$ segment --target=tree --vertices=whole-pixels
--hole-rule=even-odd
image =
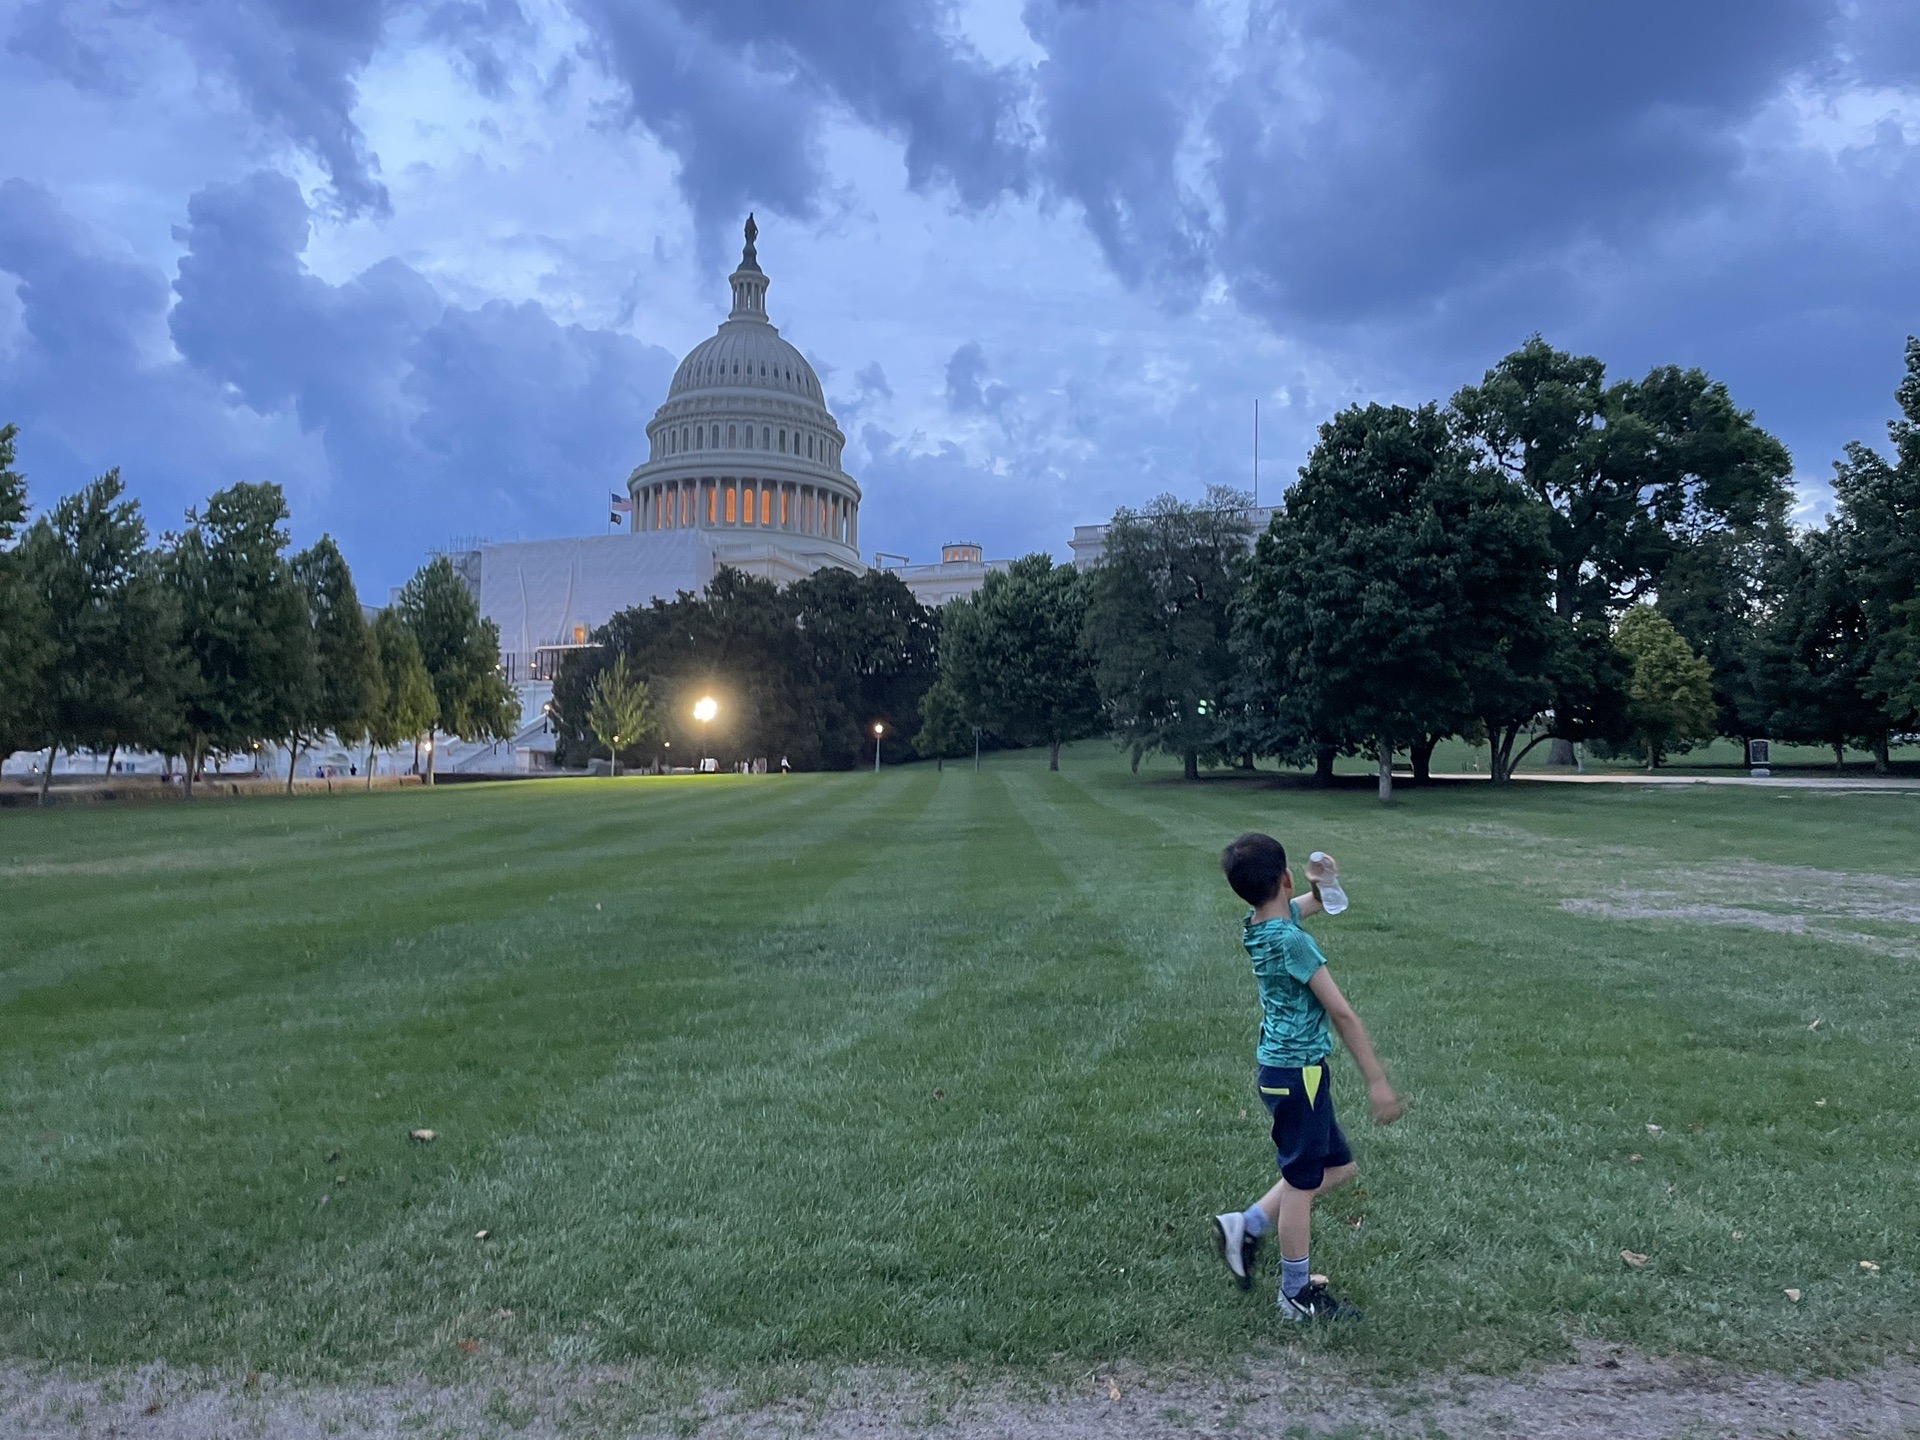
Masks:
[[[1791,460],[1783,446],[1734,405],[1726,389],[1700,371],[1661,366],[1642,380],[1607,384],[1601,361],[1554,350],[1536,335],[1486,373],[1481,384],[1461,389],[1451,406],[1459,430],[1549,509],[1549,540],[1554,552],[1552,595],[1555,613],[1567,622],[1606,626],[1628,606],[1657,591],[1676,557],[1724,528],[1763,530],[1790,502]],[[1553,763],[1572,764],[1571,743],[1555,744]]]
[[[112,757],[121,747],[147,743],[170,728],[183,677],[176,648],[178,614],[146,548],[147,531],[137,503],[126,499],[117,469],[67,497],[31,528],[20,548],[19,560],[37,596],[48,651],[39,740],[50,750],[40,796],[45,803],[56,750],[88,748]]]
[[[1878,769],[1887,768],[1890,734],[1920,727],[1909,638],[1911,609],[1920,601],[1920,337],[1909,337],[1906,347],[1906,373],[1896,395],[1902,417],[1888,424],[1894,455],[1891,461],[1863,443],[1851,443],[1835,469],[1834,491],[1838,506],[1832,522],[1841,559],[1862,610],[1866,656],[1863,692],[1881,711],[1871,739]]]
[[[928,689],[921,699],[920,723],[913,742],[916,753],[925,758],[960,758],[976,752],[981,724],[972,719],[955,687],[943,678]]]
[[[28,511],[25,477],[14,469],[16,426],[0,426],[0,758],[39,742],[46,728],[45,708],[48,668],[52,653],[45,611],[15,544]]]
[[[1876,736],[1884,733],[1885,711],[1870,695],[1867,681],[1875,658],[1866,612],[1847,561],[1845,536],[1832,528],[1809,532],[1793,546],[1782,577],[1782,599],[1755,635],[1746,661],[1762,730],[1780,740],[1831,746],[1838,768],[1848,744],[1871,747]]]
[[[416,641],[394,608],[380,610],[370,629],[378,666],[378,681],[366,728],[368,747],[368,785],[370,789],[376,761],[376,750],[392,748],[418,738],[436,722],[439,704]]]
[[[500,669],[498,626],[481,616],[476,600],[447,557],[441,555],[419,570],[403,589],[396,605],[401,618],[415,639],[435,693],[437,709],[429,740],[442,731],[467,741],[512,739],[520,721],[518,697]],[[437,744],[429,743],[428,784],[435,783]]]
[[[1197,780],[1200,756],[1222,754],[1230,733],[1229,698],[1239,666],[1233,649],[1233,601],[1252,541],[1251,496],[1215,485],[1199,506],[1163,494],[1142,511],[1119,510],[1108,528],[1104,557],[1087,577],[1086,640],[1093,657],[1095,682],[1116,739],[1132,748],[1136,761],[1147,750],[1160,750],[1180,756],[1187,780]]]
[[[344,745],[355,744],[366,734],[380,683],[379,655],[359,602],[349,568],[330,536],[324,536],[293,558],[291,569],[305,596],[312,641],[312,671],[289,737],[288,790],[291,794],[300,750],[330,732]]]
[[[811,660],[813,680],[831,694],[832,723],[840,728],[824,747],[837,755],[851,738],[856,756],[865,756],[874,722],[882,723],[888,736],[911,743],[919,728],[921,699],[937,679],[940,625],[938,613],[922,605],[896,574],[877,571],[858,573],[829,567],[791,585],[785,593]]]
[[[612,665],[601,671],[593,683],[588,713],[591,728],[610,754],[613,775],[618,776],[619,754],[622,746],[635,747],[648,741],[659,729],[647,681],[632,675],[625,655],[616,655]]]
[[[977,715],[1002,738],[1016,744],[1045,744],[1049,750],[1049,770],[1057,770],[1061,744],[1094,733],[1100,722],[1100,704],[1091,661],[1084,644],[1085,596],[1081,578],[1070,566],[1057,566],[1043,553],[1016,559],[1006,570],[989,573],[977,594],[949,604],[942,613],[941,682],[950,682],[963,713]]]
[[[1391,798],[1393,752],[1409,746],[1423,761],[1437,738],[1480,722],[1495,732],[1495,753],[1504,757],[1518,728],[1539,711],[1549,695],[1543,677],[1555,640],[1547,590],[1549,560],[1541,507],[1455,440],[1437,407],[1351,406],[1328,422],[1282,509],[1255,547],[1240,605],[1243,647],[1271,677],[1271,687],[1321,746],[1332,748],[1363,741],[1378,761],[1380,798]]]
[[[173,538],[165,575],[180,605],[182,642],[189,659],[186,705],[173,743],[184,757],[188,791],[210,754],[256,752],[262,742],[290,735],[309,698],[314,667],[307,597],[285,557],[287,507],[279,485],[240,483],[212,495],[203,511],[189,511],[185,531]]]
[[[1649,603],[1630,608],[1616,629],[1615,643],[1633,665],[1629,686],[1628,725],[1631,736],[1644,750],[1648,769],[1654,769],[1669,750],[1713,737],[1716,718],[1711,668],[1707,661],[1695,654],[1669,620]]]

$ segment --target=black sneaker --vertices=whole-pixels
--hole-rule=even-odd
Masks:
[[[1297,1322],[1322,1321],[1359,1321],[1363,1313],[1354,1306],[1339,1301],[1327,1292],[1325,1278],[1317,1276],[1291,1298],[1282,1293],[1277,1302],[1279,1311],[1284,1317]]]
[[[1213,1223],[1216,1248],[1240,1289],[1247,1290],[1251,1287],[1253,1270],[1262,1237],[1247,1232],[1244,1214],[1236,1212],[1215,1216]]]

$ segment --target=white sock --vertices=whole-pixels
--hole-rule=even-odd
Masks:
[[[1304,1256],[1297,1260],[1281,1257],[1282,1270],[1281,1293],[1287,1298],[1292,1298],[1309,1285],[1310,1275],[1310,1259]]]

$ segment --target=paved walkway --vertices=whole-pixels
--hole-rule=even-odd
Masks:
[[[1616,784],[1665,786],[1712,785],[1770,789],[1803,789],[1837,791],[1920,791],[1920,779],[1892,776],[1830,777],[1808,776],[1777,776],[1762,778],[1734,775],[1697,775],[1654,772],[1612,772],[1598,771],[1579,773],[1520,772],[1513,777],[1516,781],[1579,784]],[[1489,778],[1484,772],[1435,773],[1434,779],[1461,780],[1485,780]]]

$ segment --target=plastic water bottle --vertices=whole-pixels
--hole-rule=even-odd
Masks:
[[[1340,884],[1336,862],[1324,852],[1316,851],[1309,854],[1308,877],[1318,888],[1319,897],[1324,910],[1328,915],[1338,915],[1348,908],[1348,898]]]

